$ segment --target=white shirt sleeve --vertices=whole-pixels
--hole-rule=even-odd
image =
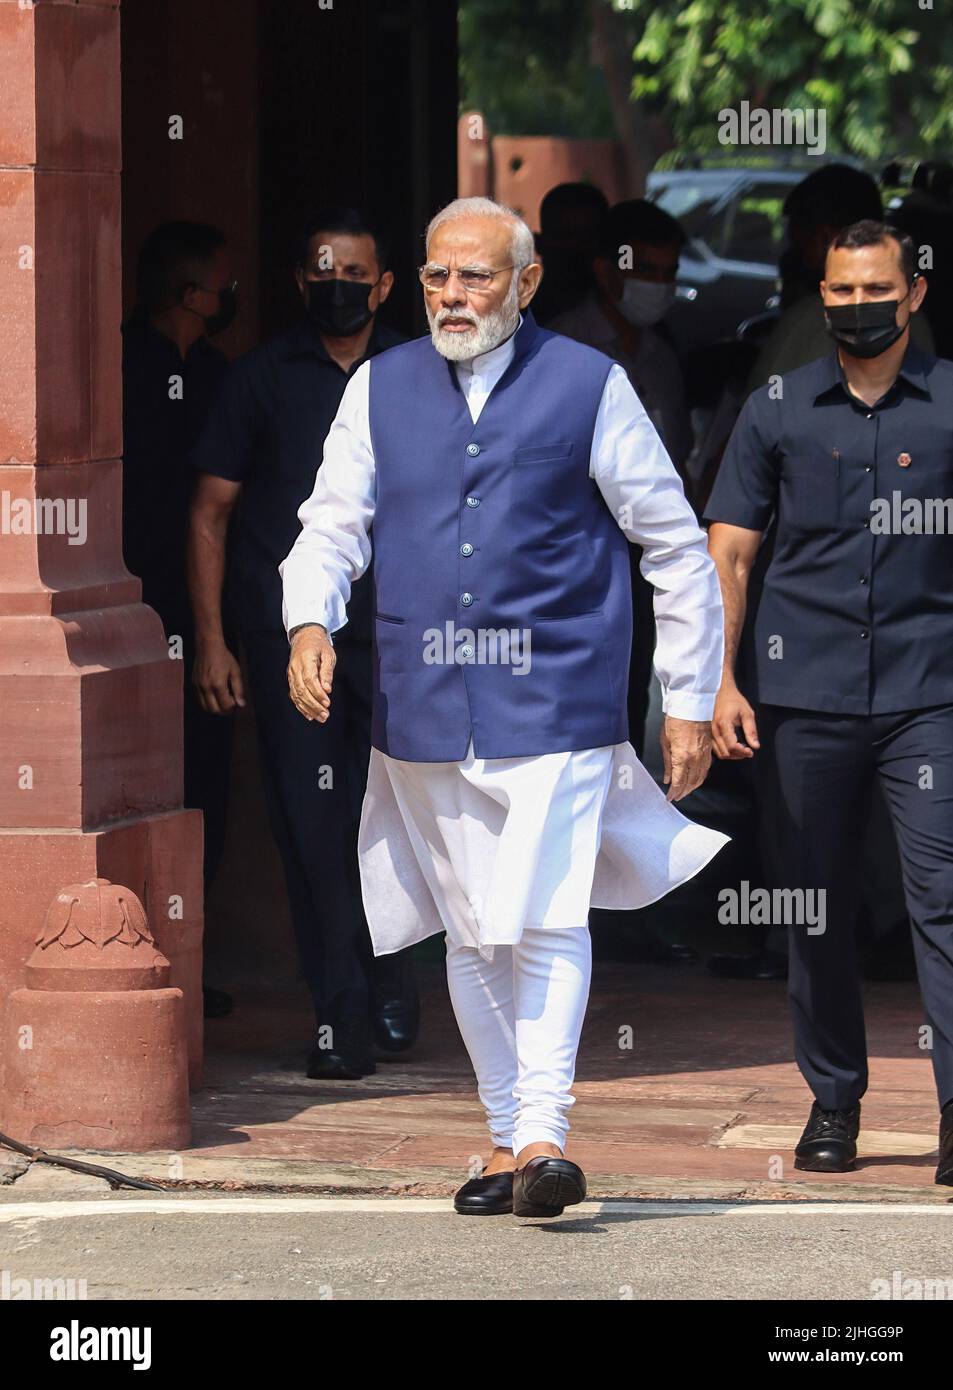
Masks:
[[[653,584],[657,638],[654,665],[662,688],[664,712],[678,718],[700,721],[711,719],[722,673],[723,653],[723,608],[717,573],[707,550],[706,537],[685,497],[682,483],[657,433],[624,370],[615,364],[609,373],[597,417],[589,469],[615,519],[629,540],[642,546],[641,572]]]
[[[369,363],[363,363],[349,381],[327,437],[313,492],[297,512],[303,528],[279,569],[283,582],[283,619],[286,631],[304,623],[321,623],[331,634],[347,622],[345,610],[352,584],[369,566],[372,550],[369,534],[376,505],[376,477],[369,423]]]

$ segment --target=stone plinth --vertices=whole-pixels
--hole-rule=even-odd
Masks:
[[[61,889],[50,906],[42,932],[25,967],[26,986],[10,995],[0,1051],[0,1128],[22,1143],[60,1149],[96,1147],[105,1151],[177,1149],[189,1144],[190,1132],[185,1022],[182,991],[169,987],[170,963],[156,948],[141,901],[130,890],[101,878]]]

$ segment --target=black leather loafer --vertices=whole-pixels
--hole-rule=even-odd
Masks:
[[[559,1216],[566,1206],[582,1202],[586,1196],[587,1186],[584,1172],[568,1159],[539,1155],[528,1160],[524,1166],[515,1172],[513,1184],[513,1214],[519,1216]]]
[[[853,1169],[857,1151],[856,1141],[859,1133],[860,1119],[860,1104],[848,1109],[825,1111],[815,1100],[806,1126],[795,1151],[795,1169],[822,1172],[845,1172]]]
[[[936,1170],[935,1179],[936,1184],[953,1186],[953,1102],[948,1102],[941,1114],[939,1137],[938,1165]]]
[[[418,1037],[420,1025],[420,1000],[399,998],[387,1000],[373,1005],[371,1015],[376,1045],[383,1052],[390,1054],[402,1053],[413,1047]]]
[[[499,1172],[488,1176],[481,1176],[471,1179],[458,1190],[454,1197],[454,1208],[460,1214],[485,1216],[511,1213],[513,1209],[513,1172]]]
[[[370,1017],[377,1047],[386,1054],[402,1053],[413,1047],[418,1037],[420,1025],[420,1002],[415,978],[411,947],[399,952],[375,958],[371,973]]]

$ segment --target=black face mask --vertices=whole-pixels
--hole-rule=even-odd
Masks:
[[[329,279],[305,282],[305,302],[308,316],[318,330],[330,337],[345,338],[360,332],[372,318],[374,311],[368,305],[370,292],[374,285],[364,282]]]
[[[230,285],[217,292],[219,301],[219,309],[215,314],[202,316],[208,336],[214,336],[229,327],[236,317],[237,309],[237,295],[234,287]]]
[[[826,307],[825,315],[828,331],[837,343],[851,356],[867,359],[880,355],[899,339],[907,325],[897,325],[896,312],[902,300],[887,300]]]

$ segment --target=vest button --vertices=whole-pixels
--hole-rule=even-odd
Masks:
[[[469,644],[463,646],[460,650],[460,654],[464,660],[469,660],[473,658],[474,654],[474,648]]]
[[[467,591],[460,595],[460,602],[465,606],[469,606],[473,601],[473,595]]]
[[[469,543],[465,543],[460,546],[460,554],[464,556],[469,556],[473,554],[474,546]]]
[[[478,497],[470,495],[466,499],[466,505],[471,508],[479,507],[481,499]]]
[[[466,446],[466,451],[469,456],[474,457],[481,453],[480,446],[476,443],[471,443]]]

